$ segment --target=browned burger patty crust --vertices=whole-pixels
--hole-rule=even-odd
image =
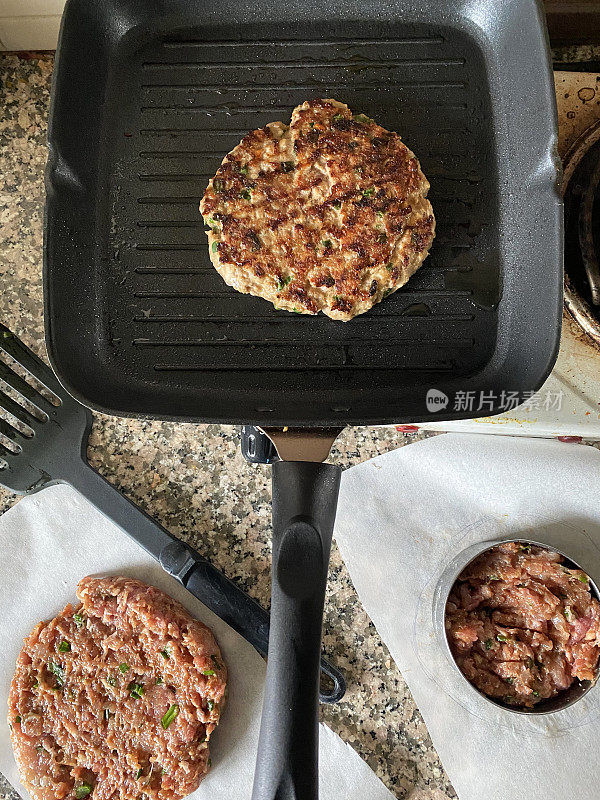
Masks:
[[[414,154],[403,144],[398,134],[388,131],[363,114],[353,115],[347,105],[333,100],[319,99],[294,108],[290,127],[278,121],[250,133],[226,156],[201,201],[200,209],[209,228],[209,253],[215,267],[228,284],[240,291],[263,297],[279,308],[309,315],[322,311],[331,318],[344,321],[364,312],[407,282],[425,259],[434,237],[435,223],[432,208],[426,197],[429,185]]]
[[[469,565],[458,578],[449,597],[446,610],[446,629],[450,646],[459,668],[480,691],[509,705],[530,707],[567,689],[575,679],[592,680],[596,677],[600,652],[600,604],[591,595],[588,576],[580,570],[565,566],[563,557],[554,551],[510,541],[486,551]]]
[[[85,800],[176,800],[195,790],[210,767],[208,741],[220,718],[228,674],[213,633],[165,593],[140,581],[124,577],[86,578],[79,582],[76,593],[82,603],[76,607],[69,605],[50,622],[40,622],[27,639],[19,656],[9,695],[9,720],[13,748],[21,780],[35,800]]]

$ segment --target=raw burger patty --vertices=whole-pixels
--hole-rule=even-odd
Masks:
[[[250,133],[228,154],[207,189],[199,207],[210,230],[208,236],[211,261],[227,283],[239,291],[263,297],[280,309],[306,314],[322,312],[333,319],[346,321],[364,312],[406,283],[424,260],[433,241],[435,225],[431,204],[426,198],[429,185],[414,154],[403,144],[398,134],[390,132],[362,114],[353,115],[347,105],[333,100],[315,100],[294,108],[290,126],[278,121]]]
[[[161,590],[124,577],[85,578],[78,584],[77,595],[82,602],[75,608],[69,605],[53,620],[39,623],[27,639],[19,656],[9,695],[9,719],[13,748],[22,782],[35,800],[59,800],[65,798],[100,800],[163,798],[170,800],[182,797],[195,790],[210,766],[208,740],[219,720],[228,674],[212,632]]]
[[[451,592],[446,609],[446,628],[450,646],[459,667],[468,679],[484,693],[507,704],[530,707],[567,689],[575,679],[595,680],[600,649],[600,603],[591,596],[588,576],[583,571],[566,567],[560,554],[543,548],[511,542],[491,549],[474,560],[460,575]]]

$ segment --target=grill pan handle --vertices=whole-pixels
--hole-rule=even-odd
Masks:
[[[332,535],[342,469],[334,465],[301,461],[281,461],[273,464],[273,542],[271,620],[267,674],[252,800],[315,800],[318,796],[318,713],[319,661],[323,608]]]

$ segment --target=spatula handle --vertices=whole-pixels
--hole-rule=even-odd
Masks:
[[[271,624],[266,682],[252,800],[315,800],[318,796],[318,705],[319,659],[323,610],[331,541],[342,469],[330,464],[281,461],[273,465],[273,538]]]
[[[270,621],[269,612],[188,545],[176,538],[123,495],[88,464],[82,460],[79,465],[75,466],[65,480],[82,494],[99,510],[139,544],[160,563],[163,569],[178,580],[186,589],[254,646],[261,655],[267,655]],[[331,688],[323,689],[320,697],[325,703],[337,702],[345,693],[345,681],[341,673],[322,658],[322,670],[330,678]]]

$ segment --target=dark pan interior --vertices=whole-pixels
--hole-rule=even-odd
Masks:
[[[50,349],[61,379],[88,404],[109,411],[206,420],[301,423],[382,422],[423,418],[425,389],[453,385],[474,388],[496,349],[503,279],[500,254],[499,183],[492,104],[483,52],[469,33],[454,27],[372,21],[366,18],[351,26],[332,21],[228,23],[170,29],[168,19],[110,43],[110,60],[102,84],[103,112],[96,122],[96,166],[88,187],[90,241],[74,252],[59,227],[66,190],[51,180],[48,221],[47,274]],[[347,323],[277,311],[267,302],[229,289],[211,265],[198,204],[206,186],[226,153],[250,130],[275,120],[289,121],[293,106],[315,97],[334,97],[400,134],[417,155],[431,184],[430,197],[437,220],[437,235],[430,255],[408,285],[365,314]],[[84,282],[68,314],[59,308],[59,292],[64,304],[78,271]],[[55,92],[70,66],[60,54]],[[62,123],[55,108],[51,141],[60,139]],[[75,324],[77,332],[68,348],[61,342]]]

